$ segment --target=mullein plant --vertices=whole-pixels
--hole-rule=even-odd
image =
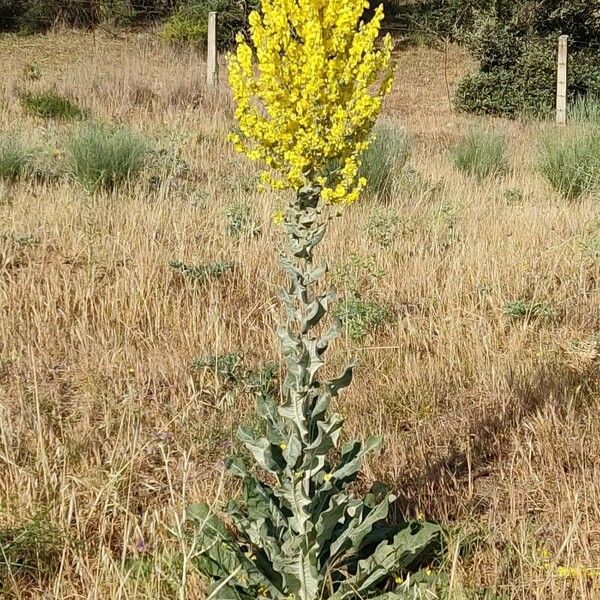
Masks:
[[[227,526],[206,503],[189,506],[188,515],[195,531],[194,562],[210,581],[208,598],[220,600],[255,600],[259,598],[299,600],[392,599],[414,597],[414,579],[406,576],[429,554],[441,535],[437,525],[418,522],[386,525],[393,496],[378,483],[360,500],[348,488],[358,477],[364,456],[376,450],[382,441],[376,437],[340,444],[342,418],[329,410],[330,404],[351,381],[354,364],[349,365],[337,379],[325,380],[318,376],[327,348],[341,330],[341,324],[323,325],[336,292],[321,289],[327,266],[314,261],[315,250],[323,238],[331,209],[356,202],[367,181],[358,175],[362,154],[369,145],[381,104],[392,83],[390,36],[377,44],[384,12],[380,6],[367,23],[363,19],[366,0],[262,0],[261,10],[250,14],[249,40],[239,34],[236,52],[229,58],[229,74],[239,129],[230,139],[239,151],[265,165],[262,182],[277,190],[293,190],[295,194],[283,214],[283,225],[288,237],[288,252],[281,257],[281,265],[289,275],[290,287],[280,293],[288,319],[278,332],[286,367],[280,403],[264,392],[257,396],[257,413],[264,424],[264,437],[242,427],[237,434],[257,464],[251,471],[238,456],[227,461],[230,473],[241,480],[242,499],[229,501],[223,510]]]

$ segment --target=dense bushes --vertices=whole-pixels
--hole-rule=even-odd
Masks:
[[[221,48],[226,48],[233,40],[237,32],[244,29],[249,12],[258,6],[260,0],[91,0],[84,2],[73,2],[69,0],[0,0],[0,30],[13,30],[25,33],[31,33],[45,30],[57,22],[75,26],[92,26],[102,22],[117,25],[127,25],[142,21],[167,19],[161,33],[170,41],[194,43],[201,45],[206,44],[208,13],[213,10],[219,12],[218,43]]]
[[[475,11],[471,28],[462,34],[473,56],[478,60],[480,70],[467,76],[460,82],[455,99],[458,108],[470,112],[511,116],[518,114],[543,115],[553,109],[556,83],[556,51],[558,35],[569,34],[573,42],[570,49],[568,82],[570,102],[587,94],[599,95],[600,89],[600,55],[592,48],[600,36],[600,15],[591,2],[576,2],[560,0],[525,1],[518,3],[497,1],[488,2],[488,7]],[[456,0],[457,5],[464,0]]]
[[[69,25],[82,26],[90,26],[100,23],[111,23],[119,25],[162,18],[170,14],[176,5],[176,0],[86,0],[85,2],[69,0],[0,0],[0,30],[13,30],[25,33],[31,33],[46,30],[56,22],[62,22]]]
[[[207,34],[208,13],[212,11],[218,12],[217,44],[220,48],[225,48],[232,43],[237,32],[245,28],[248,13],[258,6],[258,0],[250,0],[239,2],[232,2],[232,0],[187,0],[179,6],[166,23],[162,31],[163,37],[171,41],[180,42],[189,42],[201,45],[206,44]]]
[[[57,22],[75,26],[92,26],[102,22],[117,25],[126,25],[138,22],[167,19],[163,31],[164,37],[170,40],[204,44],[206,40],[208,13],[213,10],[219,12],[218,42],[222,48],[226,47],[233,39],[237,31],[244,28],[248,13],[258,6],[258,0],[91,0],[84,2],[73,2],[69,0],[0,0],[0,30],[13,30],[25,33],[31,33],[45,30]]]

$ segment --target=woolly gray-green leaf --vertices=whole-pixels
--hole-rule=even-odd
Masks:
[[[254,438],[251,431],[243,427],[238,427],[238,438],[243,442],[246,447],[253,455],[255,459],[262,468],[273,473],[278,473],[286,466],[281,452],[281,448],[272,444],[265,438],[257,439]]]

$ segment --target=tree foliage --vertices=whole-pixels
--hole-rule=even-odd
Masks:
[[[597,3],[586,0],[521,0],[517,2],[505,0],[495,0],[473,12],[472,26],[460,34],[479,64],[478,71],[465,77],[460,84],[456,96],[456,105],[465,111],[512,116],[516,114],[543,114],[553,109],[556,77],[556,51],[558,35],[565,34],[570,36],[570,60],[568,76],[569,96],[571,100],[589,94],[600,95],[600,57],[596,46],[600,37],[600,14]],[[456,0],[455,5],[467,4],[466,0]]]

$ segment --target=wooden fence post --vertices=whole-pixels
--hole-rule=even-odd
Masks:
[[[559,38],[557,76],[556,116],[556,123],[560,125],[565,125],[567,118],[567,73],[568,51],[568,35],[561,35]]]
[[[210,12],[208,18],[208,31],[207,64],[207,83],[208,87],[214,87],[218,85],[218,73],[217,50],[217,38],[216,34],[217,22],[217,12]]]

